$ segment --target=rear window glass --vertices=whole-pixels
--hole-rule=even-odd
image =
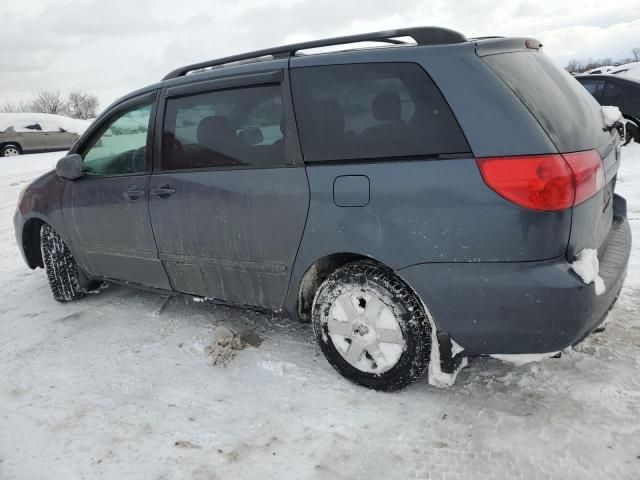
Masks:
[[[560,152],[569,152],[592,149],[601,145],[609,139],[609,134],[603,131],[604,124],[599,104],[585,88],[567,72],[554,64],[544,55],[538,52],[513,52],[482,57],[484,61],[493,69],[520,99],[545,130]]]
[[[409,63],[353,64],[297,68],[291,71],[295,107],[305,161],[327,161],[417,156],[469,152],[469,147],[453,115],[438,89],[428,75],[418,65]]]

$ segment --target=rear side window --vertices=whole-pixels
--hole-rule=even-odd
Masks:
[[[280,86],[274,85],[222,90],[168,99],[165,114],[162,155],[162,170],[171,170],[228,167],[252,167],[259,168],[285,166],[284,143],[285,121]]]
[[[605,83],[604,80],[582,80],[578,80],[583,86],[590,94],[596,98],[599,98],[603,92]]]
[[[520,99],[545,130],[560,152],[572,152],[596,148],[610,139],[610,135],[603,131],[604,124],[599,104],[586,89],[567,72],[554,64],[544,55],[538,52],[512,52],[482,57],[486,62]]]
[[[305,160],[313,162],[396,157],[405,157],[469,152],[469,147],[451,111],[434,83],[422,68],[413,63],[375,63],[371,64],[352,64],[296,68],[291,71],[295,109]]]

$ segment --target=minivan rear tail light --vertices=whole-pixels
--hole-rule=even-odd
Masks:
[[[542,211],[560,211],[581,203],[591,197],[605,185],[604,174],[601,161],[597,151],[576,152],[578,153],[482,158],[476,160],[485,183],[497,193],[509,201],[526,208]]]
[[[563,154],[563,158],[566,160],[574,174],[575,194],[574,205],[578,205],[588,199],[605,186],[605,176],[602,161],[597,151],[591,150],[580,152]]]

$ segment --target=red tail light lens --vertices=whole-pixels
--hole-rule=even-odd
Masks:
[[[573,176],[569,167],[560,155],[541,155],[537,156],[503,157],[477,159],[477,162],[484,180],[491,189],[508,200],[521,206],[536,210],[549,211],[562,210],[572,206],[574,199]]]
[[[588,199],[605,186],[605,176],[601,158],[596,150],[563,154],[564,159],[566,160],[574,174],[575,196],[574,205],[578,205]]]
[[[518,205],[535,210],[546,211],[557,211],[567,209],[588,199],[604,186],[605,178],[601,160],[596,150],[565,154],[483,158],[476,160],[485,183],[497,193],[508,200]]]

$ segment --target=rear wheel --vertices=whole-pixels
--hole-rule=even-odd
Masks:
[[[44,224],[41,229],[40,236],[42,257],[45,270],[54,299],[60,302],[66,302],[79,299],[85,296],[85,293],[81,286],[79,269],[69,249],[62,239],[51,226]]]
[[[379,265],[361,261],[345,265],[329,276],[322,284],[316,294],[312,311],[312,321],[314,333],[322,351],[329,362],[338,372],[355,383],[373,389],[390,391],[402,388],[416,380],[427,370],[431,347],[431,328],[419,301],[416,296],[405,283],[390,270]]]
[[[0,150],[0,156],[3,157],[17,156],[21,154],[21,150],[18,144],[8,144],[3,146]]]
[[[626,121],[626,136],[624,145],[626,145],[632,141],[633,139],[636,143],[640,143],[640,127],[636,123],[631,121]]]

